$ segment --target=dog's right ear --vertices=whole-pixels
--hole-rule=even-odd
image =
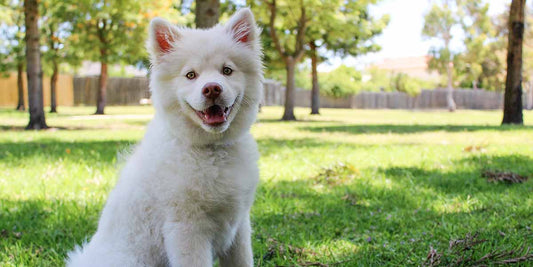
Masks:
[[[253,46],[256,41],[257,37],[257,30],[256,25],[253,14],[249,8],[242,8],[233,15],[225,25],[226,30],[232,37],[236,42],[244,44]]]
[[[156,61],[162,56],[167,53],[171,52],[174,48],[174,43],[178,40],[179,36],[179,32],[177,27],[173,25],[169,22],[164,19],[160,18],[155,18],[150,22],[149,38],[147,43],[147,47],[150,54],[152,58],[152,60]]]

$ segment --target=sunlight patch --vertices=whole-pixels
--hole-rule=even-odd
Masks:
[[[467,212],[471,212],[478,209],[484,205],[476,198],[474,198],[467,194],[466,200],[464,197],[459,196],[452,199],[440,199],[434,203],[433,208],[436,211],[442,213],[454,213]]]

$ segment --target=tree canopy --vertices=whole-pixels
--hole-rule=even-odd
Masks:
[[[172,1],[124,0],[115,0],[111,1],[101,0],[83,0],[75,2],[76,7],[79,11],[74,20],[74,32],[77,37],[79,46],[85,53],[85,58],[101,63],[101,70],[95,114],[104,114],[104,108],[106,104],[106,97],[108,73],[108,64],[121,63],[133,64],[142,62],[147,56],[144,46],[147,26],[151,18],[162,15],[172,10]]]
[[[7,1],[1,6],[0,15],[2,19],[0,25],[0,34],[6,38],[0,38],[0,73],[5,74],[10,71],[16,70],[18,65],[25,64],[25,43],[24,39],[25,35],[25,31],[23,7],[23,3],[19,1]]]
[[[317,8],[312,10],[311,22],[306,34],[306,38],[308,41],[308,56],[311,60],[312,85],[311,114],[319,114],[319,76],[317,70],[317,66],[323,57],[321,53],[332,53],[341,56],[357,56],[371,52],[375,52],[381,49],[378,45],[373,42],[373,38],[381,33],[387,25],[389,21],[388,14],[378,19],[374,18],[369,15],[369,6],[378,2],[377,0],[369,1],[351,1],[322,1]],[[345,91],[352,91],[348,89]]]
[[[380,48],[368,40],[380,33],[387,23],[387,16],[375,21],[368,12],[368,6],[378,1],[339,1],[304,0],[294,1],[270,0],[248,1],[255,13],[259,24],[266,30],[265,46],[266,58],[269,62],[282,62],[286,72],[286,92],[285,111],[282,119],[287,120],[295,119],[293,110],[296,64],[300,62],[308,51],[313,63],[312,70],[316,79],[316,70],[317,48],[322,47],[324,51],[329,50],[342,55],[357,55]]]

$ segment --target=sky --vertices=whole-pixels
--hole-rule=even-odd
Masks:
[[[432,44],[432,40],[425,40],[421,34],[424,22],[424,15],[429,9],[431,5],[431,0],[382,0],[382,2],[376,6],[372,7],[370,11],[373,16],[379,17],[385,14],[389,14],[390,18],[389,24],[380,36],[375,39],[382,48],[380,52],[368,54],[357,58],[350,57],[342,59],[337,57],[319,65],[319,71],[329,71],[343,64],[361,69],[373,63],[377,63],[387,58],[395,58],[427,55]],[[490,4],[489,15],[495,15],[504,12],[506,6],[511,0],[485,0]],[[456,36],[455,40],[452,42],[452,46],[460,49],[461,43],[461,36]]]

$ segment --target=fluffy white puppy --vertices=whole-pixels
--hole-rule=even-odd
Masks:
[[[176,27],[162,19],[156,18],[151,22],[148,44],[152,65],[150,80],[155,116],[148,126],[145,136],[127,162],[103,210],[96,233],[88,243],[68,254],[67,266],[181,266],[185,267],[212,266],[215,258],[219,258],[221,266],[253,266],[249,213],[258,181],[257,146],[248,130],[255,119],[262,91],[262,69],[259,33],[250,9],[241,9],[225,24],[206,30],[198,30]]]

